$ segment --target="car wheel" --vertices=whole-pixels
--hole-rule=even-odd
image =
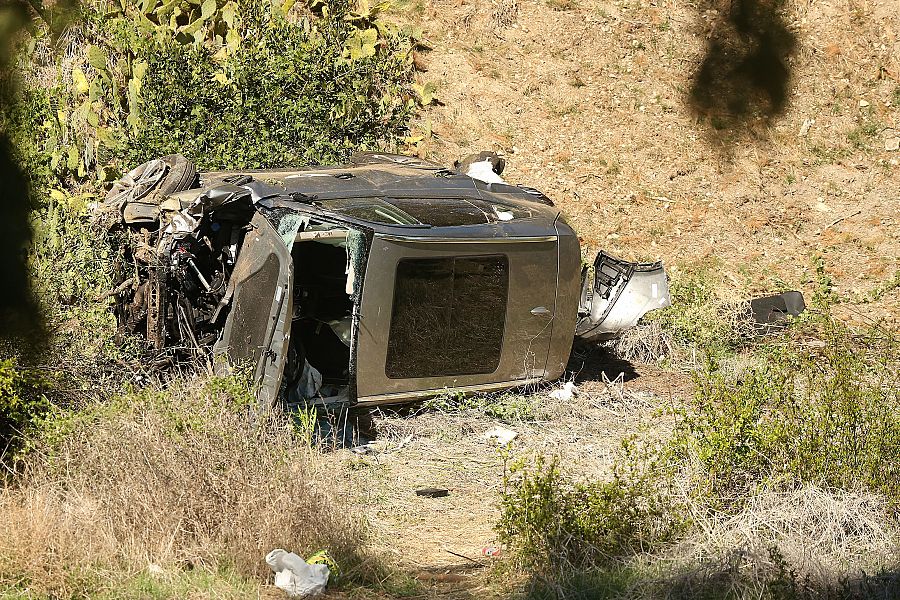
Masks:
[[[152,192],[158,190],[162,195],[166,195],[189,189],[195,186],[197,182],[197,170],[194,164],[185,157],[179,154],[173,154],[149,161],[133,169],[115,183],[106,195],[105,204],[110,205],[138,201],[147,196]]]

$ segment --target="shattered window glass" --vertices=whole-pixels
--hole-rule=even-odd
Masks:
[[[448,198],[432,199],[410,198],[353,198],[320,200],[316,203],[323,208],[349,216],[376,223],[405,226],[414,225],[426,225],[441,227],[484,224],[531,217],[531,212],[523,208],[470,198]]]
[[[508,259],[503,255],[488,256],[404,259],[398,262],[386,367],[386,375],[391,378],[409,378],[492,373],[499,366],[505,323],[509,274]]]
[[[309,222],[309,217],[287,208],[275,208],[261,211],[266,218],[278,232],[285,245],[290,249],[293,245],[297,234],[303,226]]]

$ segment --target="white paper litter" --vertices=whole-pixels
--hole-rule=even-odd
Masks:
[[[561,401],[570,401],[578,392],[577,386],[572,382],[567,382],[558,389],[549,394],[551,398]]]
[[[309,564],[297,554],[280,549],[274,549],[266,556],[265,561],[275,573],[275,586],[287,593],[290,599],[300,599],[315,598],[323,593],[327,585],[330,572],[327,566],[323,564]]]
[[[501,427],[497,427],[484,433],[482,437],[488,440],[496,440],[498,445],[505,445],[509,443],[518,436],[518,432]]]

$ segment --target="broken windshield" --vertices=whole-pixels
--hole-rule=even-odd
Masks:
[[[351,198],[347,199],[329,199],[317,201],[317,206],[348,216],[376,223],[405,226],[422,225],[441,227],[484,224],[532,217],[529,210],[503,204],[493,203],[478,199],[448,198],[434,199],[409,198]]]

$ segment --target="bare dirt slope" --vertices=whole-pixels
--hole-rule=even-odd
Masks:
[[[900,132],[900,7],[895,0],[859,0],[789,1],[786,21],[798,44],[789,65],[792,75],[786,111],[772,121],[756,120],[734,131],[714,128],[715,119],[697,119],[685,99],[718,13],[676,0],[424,0],[412,12],[433,49],[418,60],[428,69],[420,78],[437,83],[441,105],[429,108],[418,127],[433,132],[421,151],[445,162],[475,150],[494,149],[508,155],[507,179],[537,187],[552,197],[582,237],[589,252],[602,248],[630,258],[663,258],[674,271],[714,266],[722,284],[739,294],[785,286],[811,291],[815,281],[812,257],[820,255],[838,296],[851,301],[841,308],[848,319],[888,318],[896,325],[900,311],[896,281],[900,254],[900,151],[891,151]]]

